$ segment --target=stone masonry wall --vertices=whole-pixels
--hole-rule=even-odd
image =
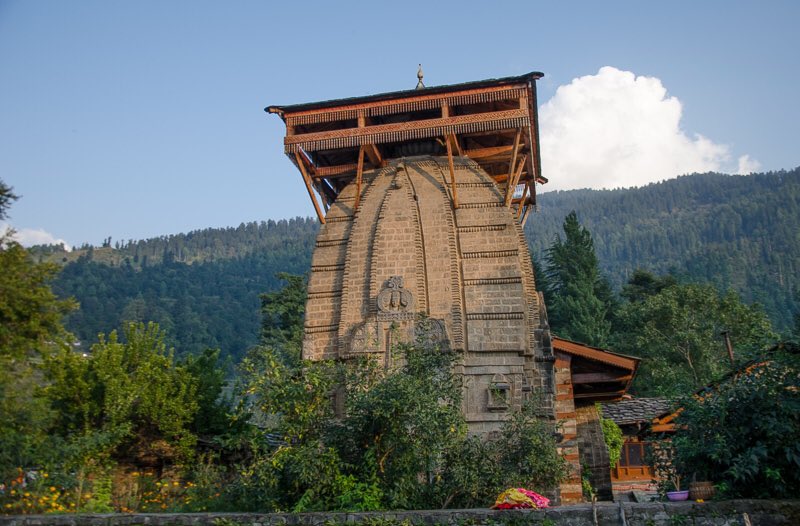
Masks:
[[[576,408],[577,422],[578,444],[582,469],[587,469],[588,473],[585,473],[596,493],[598,501],[613,501],[612,484],[610,474],[610,461],[598,412],[594,404]]]
[[[537,293],[529,251],[515,214],[504,203],[505,192],[472,159],[454,158],[455,188],[452,183],[447,158],[421,156],[389,161],[385,167],[364,172],[359,205],[355,208],[356,183],[348,184],[331,207],[320,230],[312,260],[304,332],[303,357],[311,360],[342,359],[368,355],[391,365],[393,345],[419,338],[460,352],[462,357],[455,372],[464,378],[464,414],[471,434],[484,434],[499,430],[511,412],[531,396],[541,403],[541,414],[555,423],[552,349],[549,343],[549,330],[541,319],[542,301]],[[454,206],[453,194],[457,189],[458,207]],[[422,326],[422,316],[429,320],[428,328]]]
[[[0,526],[129,526],[133,525],[172,526],[184,525],[189,526],[330,526],[340,524],[374,526],[502,526],[544,525],[551,526],[672,526],[679,524],[697,526],[795,526],[800,524],[800,501],[737,500],[700,503],[691,502],[675,503],[599,503],[594,506],[587,504],[535,510],[496,511],[485,509],[352,513],[257,514],[253,513],[137,514],[101,514],[0,516]]]

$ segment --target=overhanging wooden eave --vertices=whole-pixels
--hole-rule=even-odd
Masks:
[[[530,101],[535,95],[535,81],[543,74],[536,72],[526,75],[353,98],[285,106],[270,106],[265,110],[279,115],[286,124],[285,153],[299,169],[298,158],[307,160],[303,176],[319,194],[325,211],[336,200],[339,191],[352,181],[357,181],[361,172],[384,166],[393,158],[404,157],[404,144],[431,142],[441,144],[443,152],[433,155],[447,155],[449,165],[458,154],[472,159],[491,176],[505,195],[505,206],[513,209],[516,216],[523,225],[531,209],[535,207],[536,185],[547,181],[541,174],[538,161],[537,107]],[[451,168],[450,183],[454,189],[451,195],[453,207],[457,207],[456,176]]]

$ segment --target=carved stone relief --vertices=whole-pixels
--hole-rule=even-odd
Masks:
[[[351,333],[350,348],[350,354],[376,353],[381,351],[378,336],[378,330],[377,323],[373,320],[369,320],[355,326]]]
[[[380,321],[393,321],[410,320],[414,318],[413,305],[414,307],[414,296],[410,291],[404,288],[403,278],[400,276],[391,276],[377,297],[377,302],[378,312],[377,319]]]

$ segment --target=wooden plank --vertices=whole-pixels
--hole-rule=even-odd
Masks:
[[[479,123],[499,122],[518,119],[528,119],[528,113],[523,110],[504,110],[474,114],[421,120],[368,126],[361,128],[347,128],[293,135],[285,137],[284,144],[289,145],[328,140],[351,138],[365,138],[380,134],[401,134],[421,129],[466,126]]]
[[[625,382],[631,379],[633,375],[621,375],[605,372],[600,372],[598,373],[578,373],[572,374],[572,379],[573,383],[602,383]]]
[[[345,175],[353,175],[357,169],[357,163],[350,163],[346,164],[324,167],[317,167],[315,171],[312,175],[313,178],[333,178]]]
[[[520,200],[518,209],[517,214],[517,218],[520,219],[522,213],[522,209],[525,203],[525,200],[527,196],[529,187],[530,187],[530,182],[528,182],[525,186],[523,190],[523,193]],[[522,221],[523,226],[524,225],[524,221]]]
[[[298,167],[300,170],[308,192],[318,217],[321,224],[325,224],[325,217],[320,208],[319,203],[318,203],[312,187],[312,183],[307,171],[303,156],[300,152],[296,152],[295,155]]]
[[[530,142],[532,165],[531,175],[537,182],[546,183],[547,179],[542,176],[541,165],[541,155],[539,147],[538,102],[537,100],[536,83],[528,83],[528,112],[531,124],[528,132]],[[532,191],[532,198],[535,199],[535,187]],[[541,177],[544,181],[539,181]]]
[[[365,145],[366,149],[365,151],[371,162],[375,167],[379,167],[383,166],[383,160],[379,150],[375,144],[369,144]]]
[[[587,393],[583,393],[575,394],[573,398],[578,399],[594,398],[599,399],[618,398],[625,394],[625,390],[615,390],[617,391],[601,392]]]
[[[354,212],[357,211],[360,201],[362,181],[363,168],[365,152],[365,148],[363,145],[359,150],[359,154],[358,159],[356,177],[356,193],[354,207]]]
[[[450,142],[447,137],[445,137],[448,159],[450,175],[451,187],[453,203],[454,210],[458,208],[457,187],[455,181],[455,175],[452,152],[452,148]]]
[[[452,145],[458,156],[463,156],[463,153],[460,145],[455,134],[451,134],[448,136],[450,141],[452,141]]]
[[[482,148],[464,150],[463,155],[475,160],[499,156],[503,156],[508,154],[513,150],[513,145],[508,145],[506,146],[501,146]]]
[[[655,424],[651,426],[651,432],[673,432],[676,428],[675,424]]]
[[[447,93],[421,94],[413,97],[391,98],[384,100],[367,102],[355,104],[344,104],[331,107],[284,113],[284,118],[288,119],[303,116],[319,115],[321,114],[363,110],[367,113],[375,108],[395,106],[399,104],[411,104],[429,101],[443,101],[448,102],[462,97],[475,96],[486,93],[509,91],[508,100],[512,100],[516,97],[512,90],[528,89],[527,83],[512,83],[500,86],[494,86],[456,91]]]
[[[531,210],[531,205],[527,205],[529,206],[526,206],[524,212],[520,221],[520,225],[524,228],[526,222]]]
[[[525,165],[526,156],[524,154],[518,165],[517,169],[507,184],[507,190],[505,200],[505,206],[510,207],[512,198],[523,169]]]
[[[325,183],[320,179],[316,179],[316,180],[312,178],[312,182],[314,186],[322,201],[323,209],[326,214],[330,207],[329,200],[327,195],[324,190],[323,186]]]
[[[508,170],[508,177],[510,178],[515,170],[517,157],[519,152],[520,141],[522,129],[521,128],[517,130],[513,144]]]

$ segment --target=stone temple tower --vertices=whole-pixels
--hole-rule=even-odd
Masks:
[[[343,359],[368,354],[389,362],[394,343],[421,338],[461,353],[457,372],[464,376],[464,411],[471,433],[495,431],[525,397],[537,395],[543,402],[543,416],[555,419],[554,356],[541,295],[537,291],[532,265],[522,228],[536,202],[536,185],[547,182],[540,172],[535,83],[541,73],[446,86],[424,87],[420,70],[418,89],[346,99],[266,108],[286,122],[285,152],[300,172],[321,224],[310,274],[303,349],[304,359]]]

